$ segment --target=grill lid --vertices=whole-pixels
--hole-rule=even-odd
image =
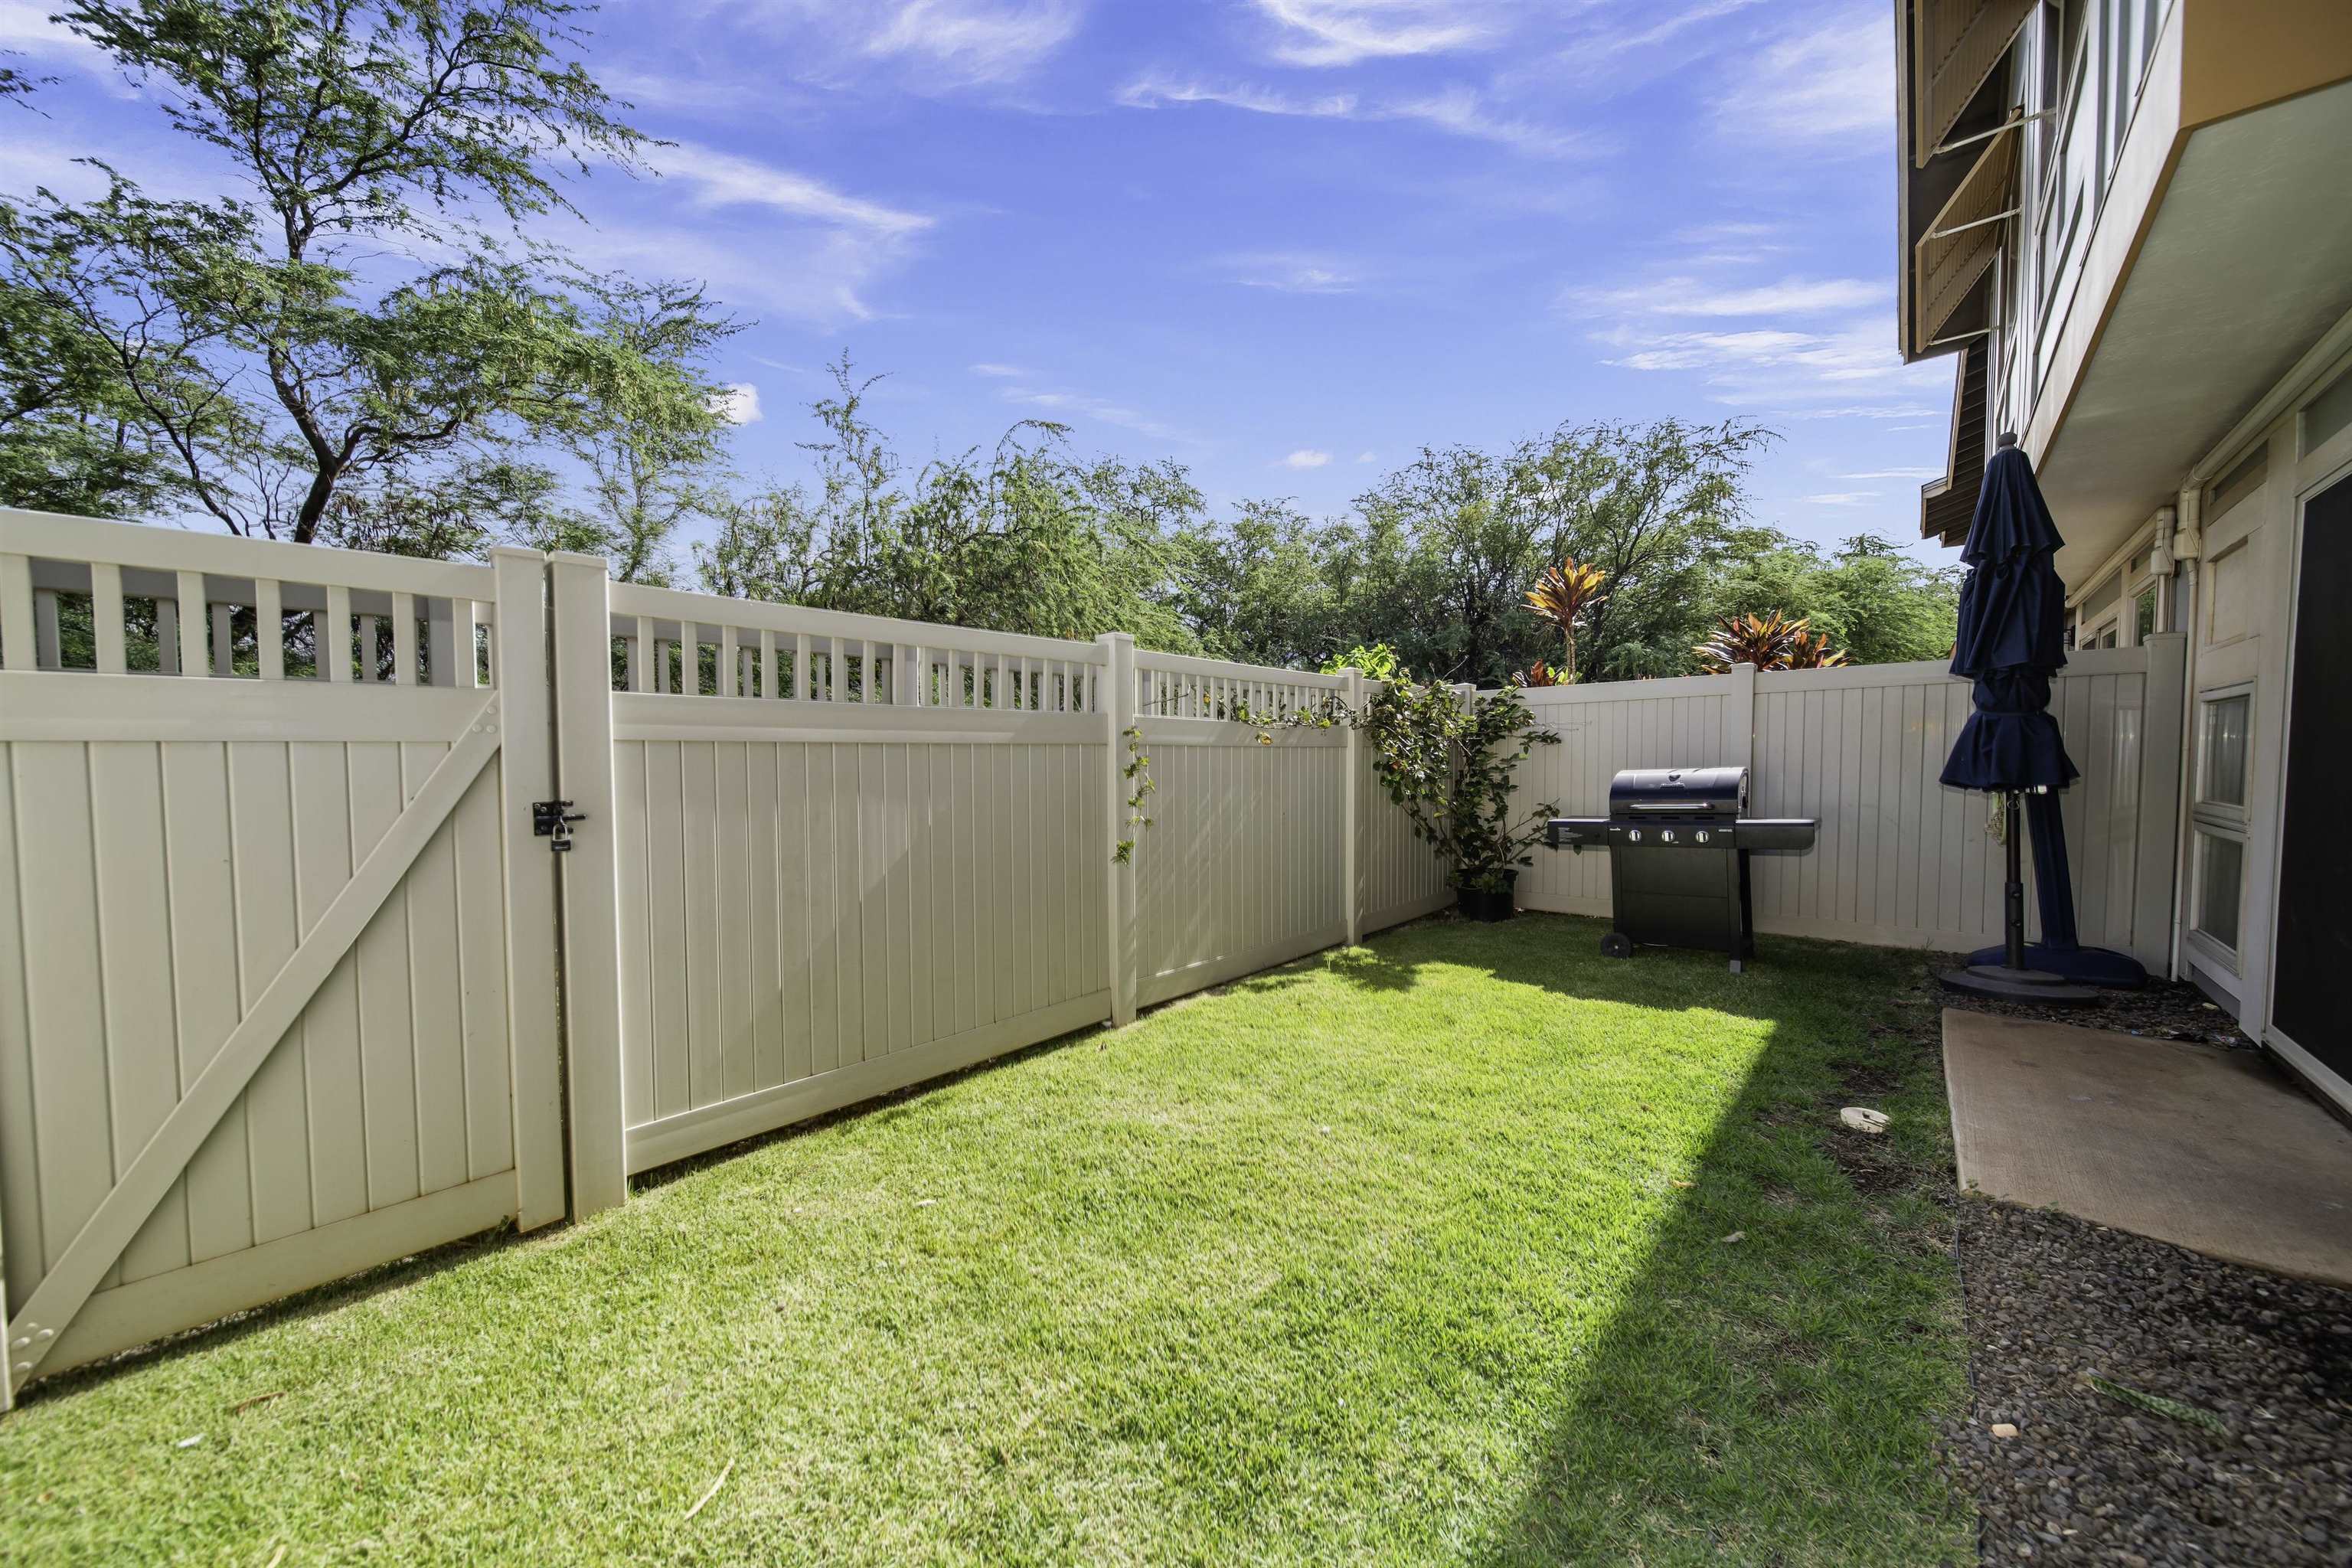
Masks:
[[[1699,768],[1638,769],[1622,771],[1613,777],[1610,792],[1610,815],[1617,819],[1673,818],[1731,819],[1745,815],[1748,802],[1748,769],[1720,766]]]

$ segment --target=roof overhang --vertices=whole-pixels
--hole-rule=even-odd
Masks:
[[[1989,347],[1987,339],[1979,336],[1961,347],[1956,357],[1956,375],[1946,475],[1921,487],[1922,537],[1936,539],[1951,547],[1962,543],[1972,520],[1985,466]]]
[[[2352,145],[2352,80],[2184,132],[2129,266],[2116,266],[2105,300],[2079,300],[2060,342],[2060,370],[2071,370],[2064,395],[2047,395],[2024,435],[2043,490],[2069,542],[2057,564],[2069,580],[2105,559],[2156,507],[2166,503],[2244,416],[2352,306],[2352,205],[2325,195],[2342,185],[2344,149]]]

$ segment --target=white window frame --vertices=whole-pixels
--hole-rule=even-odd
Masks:
[[[2250,805],[2210,801],[2207,797],[2210,764],[2212,713],[2219,703],[2242,698],[2246,704],[2245,773],[2237,785],[2242,803],[2251,801],[2254,772],[2256,687],[2253,681],[2242,681],[2198,692],[2190,769],[2189,884],[2185,931],[2213,963],[2225,964],[2232,973],[2238,973],[2238,953],[2245,940],[2249,913],[2247,900],[2252,857]],[[2236,942],[2227,943],[2198,924],[2204,906],[2208,839],[2233,842],[2240,847],[2240,861]]]

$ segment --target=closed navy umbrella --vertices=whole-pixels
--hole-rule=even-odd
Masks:
[[[2056,794],[2079,777],[2049,706],[2052,678],[2064,664],[2064,590],[2052,559],[2063,543],[2023,452],[2005,434],[1986,471],[1961,558],[1969,570],[1960,594],[1952,674],[1973,680],[1974,710],[1964,725],[1940,775],[1944,784],[2005,796],[2008,858],[2004,946],[1972,954],[1969,969],[1944,975],[1946,985],[1976,994],[2050,1002],[2094,1002],[2097,994],[2074,981],[2126,985],[2144,983],[2146,973],[2126,955],[2079,947],[2063,821]],[[2022,797],[2031,818],[2043,941],[2028,949],[2024,942],[2020,801]]]

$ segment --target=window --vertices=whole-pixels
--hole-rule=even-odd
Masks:
[[[2245,842],[2250,780],[2252,691],[2243,688],[2207,695],[2200,700],[2191,811],[2193,839],[2190,899],[2190,929],[2214,945],[2234,953],[2239,945],[2246,858]]]
[[[2156,632],[2158,626],[2158,585],[2152,581],[2142,589],[2135,601],[2134,613],[2134,646],[2144,645],[2148,637]]]
[[[2251,693],[2242,691],[2206,700],[2202,704],[2202,726],[2196,800],[2200,806],[2232,807],[2242,815],[2247,800]]]
[[[2244,847],[2242,840],[2202,832],[2199,834],[2193,929],[2221,947],[2234,952],[2238,947],[2243,879]]]

